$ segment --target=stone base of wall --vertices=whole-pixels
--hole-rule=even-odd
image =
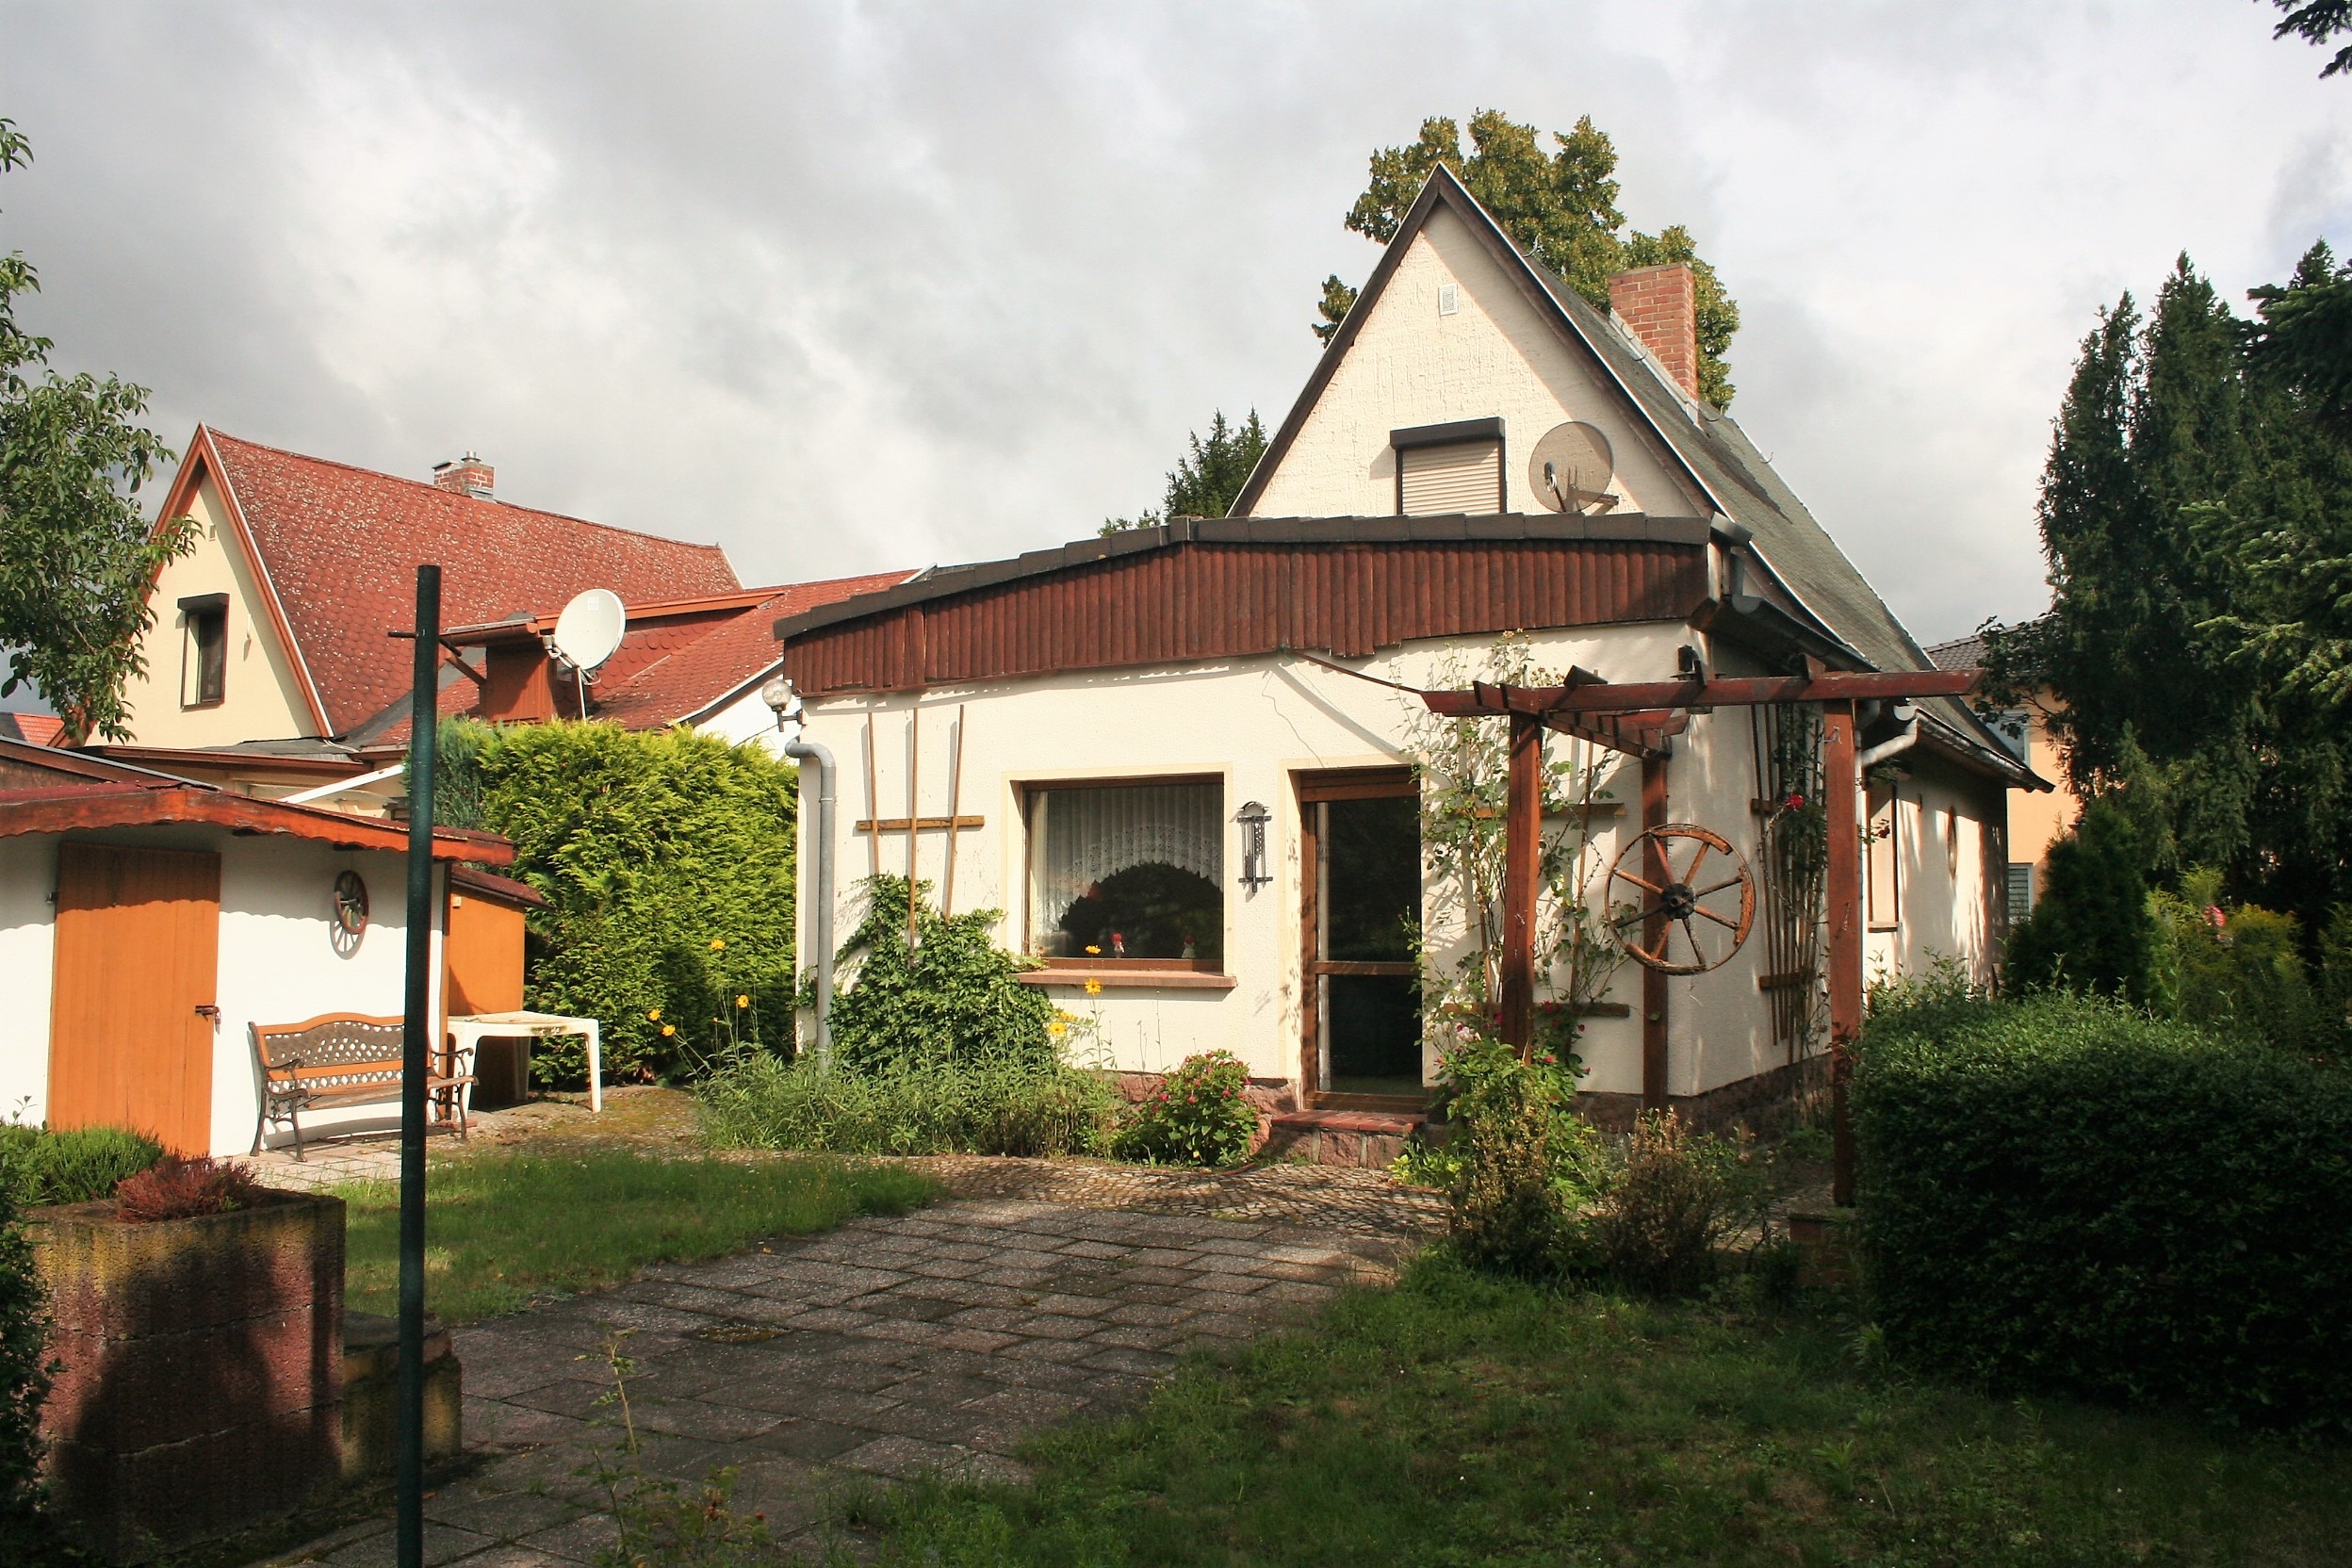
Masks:
[[[144,1224],[119,1221],[110,1201],[33,1210],[26,1223],[49,1298],[49,1352],[62,1364],[41,1417],[56,1499],[86,1546],[106,1561],[131,1561],[236,1532],[300,1507],[339,1479],[344,1207],[340,1199],[273,1191],[239,1211]]]
[[[1830,1058],[1825,1053],[1691,1096],[1670,1096],[1668,1105],[1687,1122],[1704,1131],[1725,1132],[1737,1126],[1768,1135],[1805,1119],[1826,1102],[1830,1086]],[[1630,1131],[1643,1103],[1639,1094],[1587,1092],[1576,1096],[1576,1110],[1595,1125],[1609,1131]]]
[[[343,1334],[342,1477],[347,1482],[393,1474],[396,1460],[399,1340],[397,1320],[377,1315],[353,1313],[346,1315]],[[462,1369],[447,1330],[430,1316],[425,1323],[424,1442],[427,1463],[456,1456],[462,1450]]]

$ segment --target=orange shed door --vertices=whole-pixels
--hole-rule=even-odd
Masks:
[[[520,908],[457,888],[450,894],[446,943],[446,1009],[450,1014],[468,1015],[521,1010],[524,1001],[526,917]]]
[[[209,1151],[220,869],[217,854],[66,842],[61,845],[56,925],[48,1120],[55,1127],[119,1126],[145,1132],[176,1152],[196,1155]]]

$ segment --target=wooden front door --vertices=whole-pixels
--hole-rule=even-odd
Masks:
[[[117,1126],[147,1133],[176,1153],[198,1155],[209,1152],[211,1077],[214,1059],[220,865],[217,854],[68,842],[60,845],[47,1120],[55,1127]]]
[[[1421,908],[1421,864],[1417,786],[1408,769],[1380,769],[1299,776],[1304,871],[1305,1084],[1318,1105],[1418,1109],[1424,1099],[1417,952]]]

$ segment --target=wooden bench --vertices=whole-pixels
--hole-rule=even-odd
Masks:
[[[298,1161],[304,1158],[301,1112],[400,1101],[402,1087],[403,1020],[352,1015],[327,1015],[290,1025],[250,1025],[253,1049],[264,1081],[253,1152],[260,1153],[266,1130],[274,1124],[292,1127]],[[440,1105],[442,1128],[467,1139],[465,1089],[476,1082],[470,1070],[472,1050],[444,1054],[445,1070],[429,1071],[425,1085],[427,1098]]]

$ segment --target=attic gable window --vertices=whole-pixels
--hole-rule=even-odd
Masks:
[[[1397,512],[1399,515],[1440,515],[1453,514],[1494,514],[1503,511],[1505,488],[1504,423],[1499,416],[1391,431],[1391,445],[1396,456]]]
[[[182,704],[185,709],[216,705],[224,700],[227,607],[228,596],[224,593],[182,597],[178,602],[185,625],[182,687]]]

